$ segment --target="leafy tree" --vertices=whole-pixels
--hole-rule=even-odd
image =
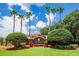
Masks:
[[[17,32],[13,33],[10,33],[6,38],[7,41],[11,41],[12,43],[15,47],[18,47],[22,41],[28,40],[27,36],[23,33]],[[18,42],[20,43],[17,43]]]
[[[10,12],[13,16],[13,32],[15,32],[15,18],[18,14],[15,10],[11,10]]]
[[[47,35],[49,34],[47,33],[55,29],[59,29],[60,27],[60,25],[58,24],[54,24],[56,25],[53,25],[42,28],[40,32],[42,33],[40,34]],[[50,31],[48,31],[48,30],[50,26]]]
[[[70,31],[73,35],[75,38],[75,34],[76,28],[74,28],[79,26],[75,24],[75,23],[79,21],[79,10],[75,10],[73,11],[69,14],[70,15],[65,16],[64,20],[61,21],[63,22],[58,22],[57,24],[50,26],[53,28],[54,26],[56,30],[57,29],[61,28],[62,25],[62,28],[64,28]],[[53,30],[52,28],[51,30]],[[77,27],[77,29],[78,29],[78,28]],[[42,30],[42,32],[43,32],[43,31]]]
[[[47,35],[47,33],[54,29],[60,28],[63,27],[63,23],[61,22],[55,24],[55,17],[54,17],[54,25],[50,25],[51,26],[45,27],[45,28],[41,29],[41,34]],[[64,10],[61,6],[60,8],[51,8],[48,6],[45,7],[48,12],[48,15],[49,15],[49,24],[51,24],[50,15],[49,14],[51,12],[55,15],[56,12],[59,12],[60,15],[60,21],[61,21],[61,15]],[[44,31],[44,30],[46,30]],[[48,31],[47,31],[48,30]],[[45,32],[46,31],[46,32]]]
[[[77,31],[79,28],[78,29],[79,24],[78,26],[79,22],[79,10],[75,10],[73,11],[68,15],[64,18],[63,22],[63,26],[66,30],[67,29],[71,32],[75,39],[76,39],[76,34],[74,34],[78,32]]]
[[[72,27],[72,32],[74,36],[75,40],[75,42],[79,44],[79,21],[78,21],[74,23]]]
[[[49,42],[52,42],[56,45],[66,45],[67,43],[67,45],[74,42],[74,40],[73,36],[68,30],[64,29],[55,29],[50,32],[49,33],[47,38]]]
[[[75,36],[76,33],[78,33],[79,29],[79,21],[75,22],[72,26],[72,32]]]
[[[50,28],[46,27],[44,28],[42,28],[40,32],[41,32],[42,35],[47,35],[48,33],[48,29]]]

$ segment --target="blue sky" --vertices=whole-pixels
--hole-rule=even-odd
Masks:
[[[40,4],[35,3],[31,4],[32,3],[26,4],[28,3],[0,3],[0,36],[7,36],[8,34],[12,32],[12,27],[13,29],[12,24],[12,22],[13,18],[11,14],[10,15],[10,10],[14,9],[15,10],[20,14],[22,14],[26,15],[27,13],[27,12],[31,11],[33,15],[31,17],[31,27],[30,28],[32,29],[32,33],[40,33],[40,28],[42,28],[48,25],[48,21],[49,23],[48,18],[47,11],[45,10],[45,6],[48,5],[52,8],[54,7],[58,8],[59,7],[63,7],[64,8],[64,12],[62,14],[62,19],[64,19],[64,15],[65,16],[72,12],[73,10],[78,9],[79,9],[79,4],[75,3],[38,3]],[[25,18],[23,22],[23,33],[27,34],[28,32],[28,21],[29,23],[28,19]],[[17,16],[16,19],[16,32],[17,32],[21,31],[19,30],[20,26],[20,19],[19,21]],[[53,20],[54,16],[50,11],[50,15],[52,23],[53,23]],[[56,17],[56,21],[60,20],[59,19],[59,14],[58,13],[55,15],[58,15],[54,17]]]

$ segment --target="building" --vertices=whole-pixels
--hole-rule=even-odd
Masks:
[[[31,47],[44,47],[46,42],[45,37],[44,35],[38,34],[30,34],[31,39],[30,37],[29,42],[29,43]]]

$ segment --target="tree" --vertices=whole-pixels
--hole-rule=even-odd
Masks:
[[[31,32],[30,26],[31,24],[31,19],[29,18],[33,15],[32,14],[31,12],[28,12],[26,16],[27,19],[28,17],[29,21],[29,37]]]
[[[49,27],[51,24],[50,13],[51,10],[49,6],[45,6],[46,11],[47,10],[49,18]],[[48,31],[50,31],[50,26],[49,29]]]
[[[47,26],[41,29],[40,33],[43,35],[48,35],[48,32],[52,31],[52,30],[61,28],[60,27],[60,23],[56,23],[55,25]],[[47,30],[49,30],[49,26],[50,27],[50,31]]]
[[[70,14],[65,17],[63,21],[64,25],[63,26],[71,32],[74,37],[75,41],[75,43],[78,43],[79,45],[79,10],[75,9],[77,10],[72,11]]]
[[[22,32],[22,24],[24,19],[24,15],[20,14],[19,17],[20,20],[21,18],[21,23],[20,32]]]
[[[61,21],[61,14],[63,13],[64,9],[65,8],[60,7],[59,6],[58,11],[60,15],[60,23]]]
[[[64,18],[63,22],[63,26],[66,30],[67,28],[73,35],[75,39],[75,34],[76,32],[79,28],[78,29],[79,24],[78,26],[79,22],[79,10],[75,10],[73,11],[68,15]]]
[[[79,45],[79,20],[73,24],[72,28],[72,32],[74,36],[75,39],[75,43],[76,41]]]
[[[74,39],[72,34],[70,34],[72,33],[65,29],[55,29],[51,31],[48,33],[48,34],[47,38],[49,42],[54,42],[51,44],[60,45],[68,45],[74,42]]]
[[[43,27],[45,28],[42,28],[40,32],[41,32],[42,35],[47,35],[48,33],[49,28],[47,27]]]
[[[3,44],[3,39],[4,38],[0,37],[0,41],[1,47]]]
[[[54,16],[54,26],[55,24],[55,15],[57,11],[57,9],[56,8],[52,8],[51,10]]]
[[[13,16],[13,32],[15,32],[15,18],[18,14],[15,10],[11,10],[10,12]]]
[[[8,41],[11,41],[12,43],[15,47],[19,47],[21,45],[22,41],[23,41],[27,42],[25,41],[29,39],[27,37],[24,33],[16,32],[14,33],[7,34],[9,35],[6,37],[7,42]]]

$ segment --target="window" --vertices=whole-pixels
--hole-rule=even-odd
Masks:
[[[44,44],[44,40],[39,38],[32,41],[36,44]]]

